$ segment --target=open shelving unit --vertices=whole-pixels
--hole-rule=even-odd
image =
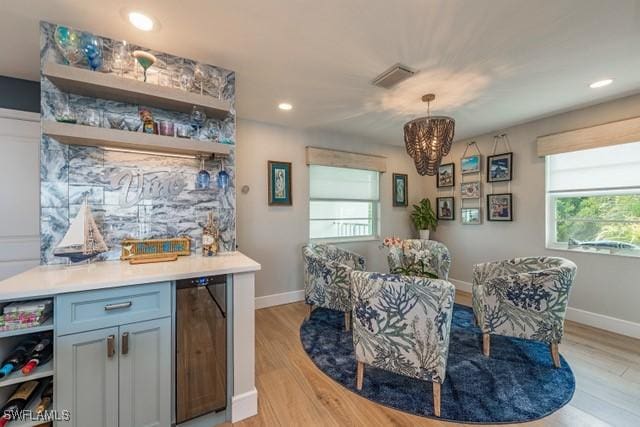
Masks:
[[[16,420],[11,422],[6,426],[11,427],[31,427],[38,426],[42,424],[46,423],[46,421],[39,420],[41,421],[33,420],[35,421],[27,420]],[[40,397],[42,390],[40,390],[37,397],[25,407],[25,411],[30,411],[30,413],[34,414],[36,413],[36,409],[40,401]]]
[[[16,329],[12,330],[0,331],[0,338],[12,337],[12,336],[28,334],[44,332],[48,331],[53,330],[53,317],[50,317],[41,325],[28,328]]]
[[[200,141],[196,140],[121,130],[50,121],[43,121],[42,127],[43,133],[52,137],[61,143],[73,145],[93,146],[122,149],[150,151],[162,153],[178,154],[200,156],[228,156],[231,150],[230,145],[218,143],[211,141]]]
[[[10,385],[19,384],[26,381],[35,380],[54,375],[54,368],[53,359],[43,365],[37,367],[31,374],[27,375],[23,375],[21,371],[19,370],[13,372],[6,377],[0,380],[0,387],[8,386]]]
[[[55,364],[53,358],[50,361],[42,365],[36,367],[32,373],[28,375],[23,375],[21,370],[16,370],[4,378],[0,379],[0,404],[3,404],[9,397],[22,383],[33,380],[41,380],[48,377],[54,377],[55,373]],[[32,327],[0,332],[0,359],[4,359],[8,354],[25,336],[54,330],[54,320],[53,315],[41,325]],[[9,421],[8,427],[29,427],[38,426],[46,422],[42,420],[30,420],[25,419]],[[40,397],[45,385],[41,383],[36,391],[36,395],[24,409],[35,415],[35,410],[40,401]]]
[[[231,107],[229,102],[217,99],[210,96],[184,91],[176,88],[161,86],[119,76],[51,62],[47,62],[43,69],[43,75],[63,91],[81,95],[124,102],[186,113],[190,113],[194,105],[202,107],[208,117],[223,119],[229,115]]]

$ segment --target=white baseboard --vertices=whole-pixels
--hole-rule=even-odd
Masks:
[[[636,323],[601,314],[590,312],[572,307],[568,307],[566,317],[566,319],[585,325],[627,336],[640,339],[640,323]],[[449,281],[459,290],[471,293],[472,284],[469,282],[449,278]]]
[[[575,308],[568,307],[566,317],[569,320],[589,326],[605,330],[638,339],[640,339],[640,323],[636,323],[625,320],[612,317]]]
[[[257,389],[254,387],[251,391],[232,396],[231,411],[232,422],[234,423],[258,414],[258,396]]]
[[[267,308],[268,307],[292,303],[302,301],[304,300],[304,290],[297,290],[294,291],[270,295],[258,297],[255,298],[255,309]]]
[[[450,278],[447,280],[452,283],[457,288],[455,289],[470,293],[472,292],[472,284],[469,282],[459,280]]]

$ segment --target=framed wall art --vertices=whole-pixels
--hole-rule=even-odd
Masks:
[[[455,201],[454,197],[439,197],[436,199],[437,211],[436,215],[438,220],[454,220],[455,216],[454,211],[455,213]]]
[[[512,180],[512,166],[513,152],[501,153],[503,154],[492,155],[487,157],[487,182],[504,182]]]
[[[393,207],[404,207],[408,206],[408,175],[404,174],[392,173],[393,197]]]
[[[487,195],[487,213],[489,221],[513,221],[512,202],[512,193],[504,193],[502,194],[491,194]]]
[[[292,205],[292,196],[291,191],[292,187],[291,178],[291,174],[292,166],[290,162],[268,161],[268,205]]]
[[[465,182],[461,183],[461,199],[479,199],[481,196],[481,181],[473,181],[471,182]]]
[[[455,163],[448,163],[446,164],[442,164],[438,167],[437,176],[437,188],[449,187],[453,187],[455,184]]]
[[[461,211],[462,225],[477,225],[481,224],[481,212],[480,208],[462,208]]]
[[[461,158],[461,174],[479,173],[481,166],[481,156],[479,155],[470,156]]]

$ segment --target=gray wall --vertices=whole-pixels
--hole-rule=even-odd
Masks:
[[[483,154],[483,198],[489,190],[485,175],[485,160],[493,145],[493,133],[455,143],[448,161],[456,162],[456,221],[441,221],[434,238],[447,244],[452,253],[453,261],[450,278],[472,282],[472,265],[479,262],[509,258],[517,256],[544,255],[566,257],[578,264],[578,275],[571,294],[570,307],[634,322],[640,322],[638,275],[640,271],[640,259],[597,254],[580,253],[545,249],[545,159],[536,156],[536,137],[544,135],[604,123],[640,115],[640,95],[638,95],[558,115],[506,129],[514,155],[514,176],[510,187],[514,197],[514,221],[510,223],[486,222],[485,198],[482,202],[483,224],[478,226],[460,225],[460,201],[459,194],[460,172],[460,161],[467,142],[476,140]],[[449,196],[450,192],[436,190],[435,177],[427,180],[429,197]],[[495,185],[494,193],[506,192],[506,185]]]
[[[425,179],[416,174],[411,158],[407,156],[403,147],[371,144],[367,139],[327,132],[300,130],[244,120],[239,120],[237,130],[237,189],[247,184],[250,188],[249,194],[237,193],[237,233],[239,250],[261,263],[262,267],[256,278],[256,297],[282,293],[303,289],[301,248],[308,240],[308,168],[305,163],[305,147],[310,146],[331,148],[362,153],[381,155],[387,157],[387,172],[381,175],[381,236],[396,235],[406,239],[414,234],[409,219],[410,206],[424,196]],[[292,161],[292,183],[293,207],[267,206],[267,160]],[[380,240],[340,245],[366,256],[368,270],[388,271],[385,250],[379,249]],[[394,172],[408,174],[409,207],[393,207],[391,179]]]
[[[0,76],[0,108],[33,112],[40,113],[40,84],[37,82],[14,78],[10,77]]]

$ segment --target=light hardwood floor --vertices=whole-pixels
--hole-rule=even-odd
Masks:
[[[304,303],[294,303],[256,311],[256,350],[257,386],[259,394],[259,414],[236,425],[247,426],[449,426],[457,424],[414,416],[376,404],[345,389],[320,371],[307,356],[300,343],[299,328],[307,312]],[[576,377],[577,387],[573,399],[569,404],[545,419],[525,424],[532,426],[640,426],[640,341],[568,322],[564,342],[560,346],[560,352],[569,362]],[[470,305],[470,294],[457,291],[457,302]]]

